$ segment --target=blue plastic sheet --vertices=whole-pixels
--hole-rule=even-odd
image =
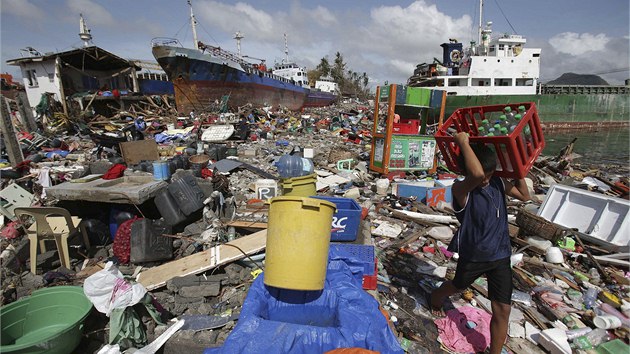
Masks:
[[[359,266],[352,270],[344,261],[331,259],[329,263],[324,289],[320,291],[297,291],[264,286],[263,273],[254,281],[245,300],[238,323],[226,340],[223,347],[205,349],[204,354],[253,353],[320,353],[339,348],[363,348],[384,353],[404,353],[397,340],[396,336],[391,332],[386,319],[380,311],[378,302],[361,288],[361,279],[352,273],[360,271]]]

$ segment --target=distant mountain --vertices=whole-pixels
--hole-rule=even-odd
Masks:
[[[547,82],[548,85],[609,85],[605,80],[600,77],[596,75],[586,75],[571,73],[565,73],[558,78],[554,80]]]

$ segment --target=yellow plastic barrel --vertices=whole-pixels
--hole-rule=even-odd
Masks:
[[[281,180],[281,184],[283,191],[283,196],[295,196],[308,197],[316,195],[316,190],[317,174],[314,173],[309,175],[298,177],[289,178]]]
[[[274,197],[269,201],[270,205],[266,246],[266,254],[264,283],[269,286],[295,290],[323,290],[327,265],[332,218],[336,208],[334,203],[318,199],[288,196]]]

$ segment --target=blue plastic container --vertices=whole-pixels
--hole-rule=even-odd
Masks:
[[[153,164],[153,171],[154,179],[157,180],[166,180],[170,179],[171,176],[170,165],[168,161],[154,161]]]
[[[341,243],[331,243],[329,247],[329,260],[343,259],[350,267],[362,267],[362,275],[374,275],[375,271],[375,250],[373,245],[365,245]]]
[[[312,196],[315,198],[333,202],[336,206],[336,211],[333,215],[333,218],[331,232],[331,241],[352,241],[356,240],[359,228],[362,208],[354,199],[346,198],[319,196]]]
[[[294,155],[282,155],[279,159],[275,164],[278,170],[280,177],[284,179],[289,178],[305,176],[312,174],[314,170],[313,164],[311,160]]]

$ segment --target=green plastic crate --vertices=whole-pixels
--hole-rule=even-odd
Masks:
[[[424,106],[428,107],[430,104],[431,93],[431,89],[426,88],[412,87],[408,87],[406,94],[406,104],[411,105],[420,106]]]

